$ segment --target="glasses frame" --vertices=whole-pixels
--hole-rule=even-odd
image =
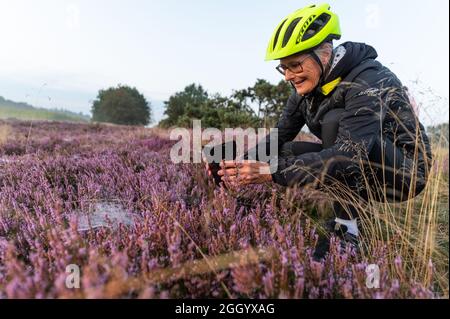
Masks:
[[[295,74],[297,74],[303,72],[303,63],[310,57],[309,53],[307,56],[300,61],[295,61],[290,63],[289,65],[279,64],[276,68],[277,71],[284,76],[286,75],[286,71],[288,70]]]

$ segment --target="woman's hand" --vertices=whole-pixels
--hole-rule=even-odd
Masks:
[[[212,175],[212,171],[210,167],[209,162],[208,164],[205,160],[205,168],[209,177],[210,176]]]
[[[246,161],[222,161],[220,164],[221,170],[219,170],[218,175],[222,176],[222,180],[226,180],[234,184],[242,185],[251,184],[258,184],[272,181],[272,177],[270,171],[270,167],[268,163],[256,161],[244,160]]]

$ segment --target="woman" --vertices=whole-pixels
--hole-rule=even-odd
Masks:
[[[326,185],[337,181],[364,199],[374,198],[380,201],[403,201],[420,193],[425,186],[431,161],[430,145],[424,129],[414,113],[407,91],[400,81],[391,71],[376,60],[377,54],[374,48],[363,43],[346,42],[333,49],[332,41],[341,37],[338,16],[331,11],[328,4],[312,5],[290,13],[276,28],[268,45],[266,60],[281,60],[277,69],[295,89],[291,96],[277,125],[279,153],[268,163],[247,156],[248,162],[224,161],[218,175],[236,184],[262,183],[271,181],[285,186]],[[328,224],[329,229],[350,243],[356,243],[358,234],[356,209],[344,209],[336,202],[335,207],[336,218]],[[305,124],[314,135],[322,139],[322,144],[292,141]],[[329,240],[323,237],[316,248],[315,257],[319,260],[328,251]],[[257,147],[268,147],[270,136]],[[270,174],[270,166],[276,165],[276,171]]]

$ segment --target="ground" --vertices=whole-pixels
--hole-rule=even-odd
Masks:
[[[420,197],[401,207],[375,206],[371,208],[378,221],[372,236],[365,239],[369,254],[356,255],[351,251],[342,251],[338,242],[333,244],[331,254],[321,263],[312,261],[311,254],[317,238],[320,216],[326,209],[330,194],[308,189],[288,189],[272,184],[250,186],[240,189],[217,188],[206,175],[202,164],[172,164],[169,156],[170,148],[175,142],[168,139],[168,132],[163,130],[110,125],[45,122],[2,121],[0,129],[0,298],[68,297],[179,298],[219,297],[278,298],[422,298],[448,297],[448,174],[448,149],[434,150],[440,154],[430,186]],[[376,264],[380,272],[379,288],[368,287],[366,270],[369,264]]]

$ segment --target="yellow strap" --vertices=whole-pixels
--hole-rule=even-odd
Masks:
[[[328,95],[341,81],[342,80],[341,77],[339,77],[334,80],[330,82],[327,83],[321,87],[321,91],[323,95]]]

